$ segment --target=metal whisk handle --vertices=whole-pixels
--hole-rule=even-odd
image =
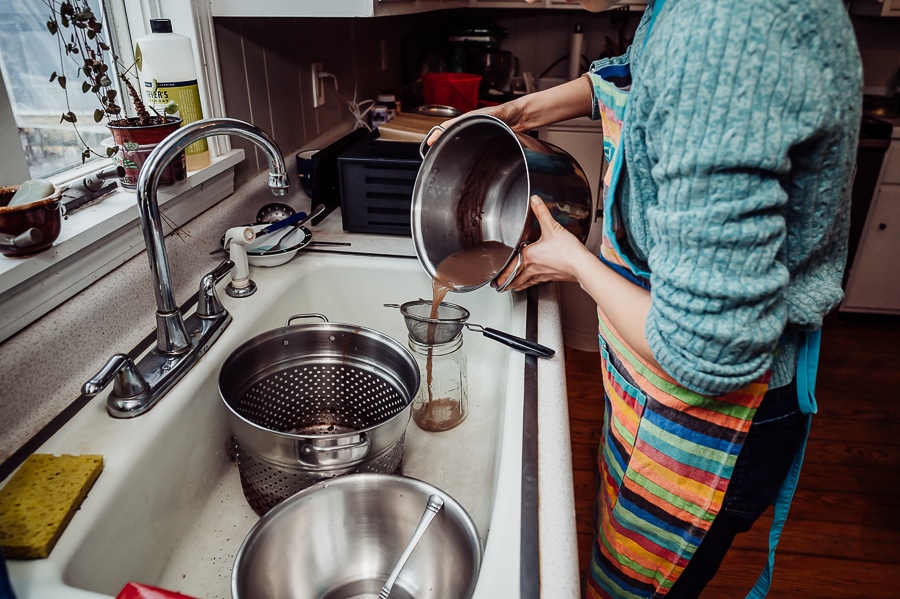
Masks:
[[[410,540],[394,568],[380,592],[379,599],[388,599],[393,586],[401,571],[408,559],[434,517],[443,506],[444,502],[442,498],[437,494],[433,494],[429,496],[425,510]]]

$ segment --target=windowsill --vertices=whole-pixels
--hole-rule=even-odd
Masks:
[[[126,261],[144,250],[143,236],[139,224],[139,215],[134,191],[119,188],[99,200],[78,210],[64,219],[60,236],[51,248],[27,258],[11,258],[0,255],[0,343],[16,333]],[[189,172],[186,180],[172,187],[159,190],[158,201],[167,218],[179,224],[185,223],[234,192],[234,166],[244,158],[244,150],[236,149],[214,159],[210,166],[198,171]],[[170,228],[164,218],[166,232]]]

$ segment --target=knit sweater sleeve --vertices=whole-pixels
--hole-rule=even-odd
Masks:
[[[836,27],[814,12],[830,2],[727,0],[708,2],[680,0],[668,2],[659,14],[653,32],[634,63],[635,82],[627,119],[633,126],[625,141],[628,170],[632,173],[630,193],[647,201],[645,216],[628,221],[635,238],[644,240],[642,252],[651,273],[652,305],[646,327],[647,338],[658,362],[681,384],[702,394],[717,395],[742,387],[767,371],[790,312],[784,296],[793,275],[786,253],[791,211],[802,211],[819,196],[802,185],[812,185],[821,162],[805,166],[797,158],[798,147],[812,155],[825,154],[848,124],[838,116],[847,89],[822,76],[834,51],[823,46],[835,42],[831,33],[849,26],[845,14]]]

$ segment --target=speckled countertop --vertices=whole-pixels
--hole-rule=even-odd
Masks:
[[[112,354],[130,351],[152,332],[155,325],[153,294],[143,252],[16,335],[0,345],[0,461],[4,461],[69,406],[80,394],[81,385],[98,371]],[[539,288],[538,319],[538,342],[558,350],[555,358],[538,360],[538,496],[541,596],[554,599],[576,598],[580,593],[579,588],[572,467],[562,332],[559,319],[559,296],[556,284]],[[237,223],[250,222],[260,206],[274,200],[264,192],[264,179],[262,175],[202,215],[182,226],[181,240],[168,239],[167,246],[178,303],[183,303],[195,293],[199,279],[221,261],[221,255],[210,255],[225,229]],[[307,251],[331,251],[416,257],[411,239],[406,237],[352,234],[343,231],[339,210],[312,229],[314,241],[349,242],[350,246],[309,247]],[[309,200],[299,191],[285,200],[299,210],[309,210]]]

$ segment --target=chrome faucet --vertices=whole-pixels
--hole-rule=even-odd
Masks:
[[[282,153],[270,137],[254,125],[237,119],[212,118],[196,121],[184,126],[164,139],[150,154],[140,171],[137,183],[137,200],[157,306],[156,347],[135,364],[129,356],[117,354],[110,358],[102,370],[82,387],[84,395],[94,396],[115,379],[114,387],[107,401],[108,412],[114,417],[129,418],[145,412],[180,379],[209,348],[231,321],[231,317],[221,304],[216,294],[215,283],[227,274],[234,264],[228,260],[205,276],[200,284],[198,310],[185,321],[176,303],[157,198],[157,188],[164,168],[189,145],[205,138],[218,135],[235,135],[249,140],[264,150],[269,166],[268,185],[275,196],[285,195],[289,181]]]

